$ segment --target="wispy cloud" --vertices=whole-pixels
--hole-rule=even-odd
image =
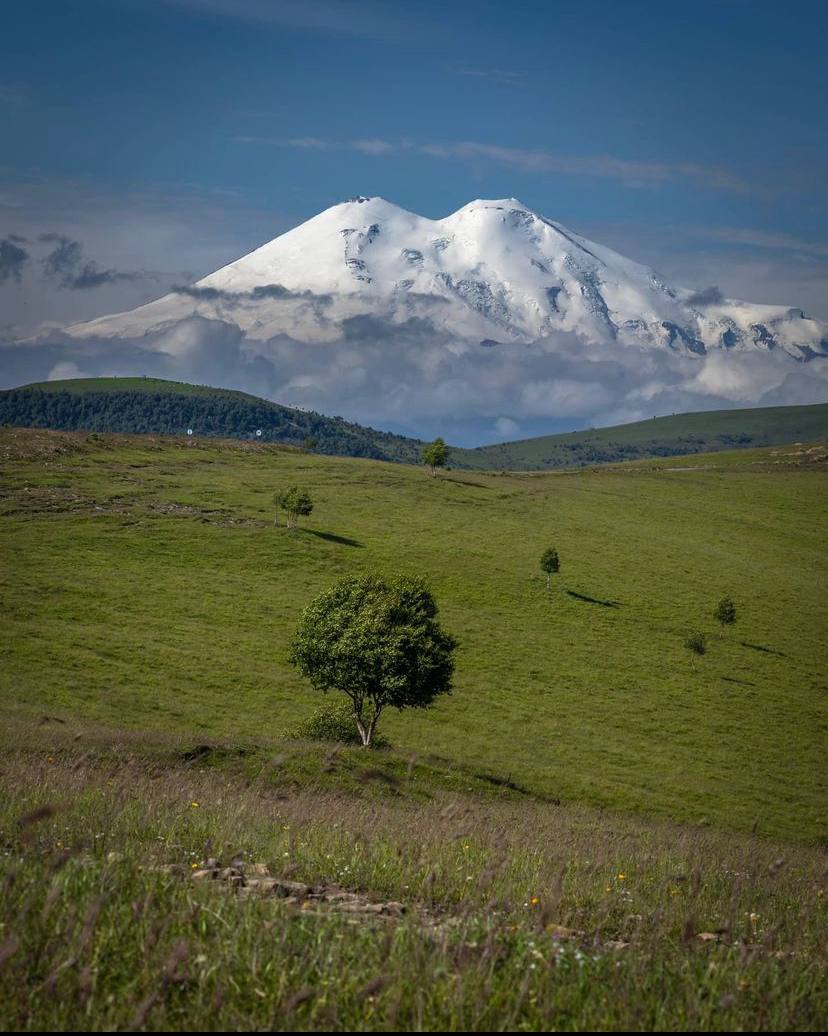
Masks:
[[[519,87],[527,85],[528,77],[526,72],[496,68],[465,66],[457,66],[453,70],[456,74],[467,77],[489,80],[500,85],[515,86]]]
[[[431,143],[377,138],[335,141],[310,136],[281,141],[258,137],[238,137],[239,142],[250,143],[263,142],[310,150],[352,150],[375,156],[389,156],[414,153],[440,160],[459,161],[487,161],[528,172],[613,179],[632,187],[656,187],[671,182],[688,180],[707,188],[744,194],[752,192],[753,188],[748,182],[724,168],[691,162],[656,162],[631,160],[607,154],[593,155],[567,155],[541,149],[517,148],[471,141]]]
[[[316,137],[306,136],[307,137],[293,138],[286,142],[290,147],[315,150],[326,150],[331,146],[329,142]],[[251,142],[258,142],[262,138],[254,137],[240,137],[239,140],[246,143]]]
[[[791,251],[816,256],[828,256],[828,245],[804,239],[797,236],[781,232],[772,232],[751,228],[722,226],[724,227],[685,227],[684,232],[690,236],[734,245],[742,245],[754,248]]]
[[[283,0],[161,0],[164,4],[191,11],[195,14],[226,18],[263,25],[277,25],[321,32],[356,36],[379,37],[410,32],[410,19],[405,19],[393,12],[388,5],[376,0]]]
[[[122,272],[112,269],[102,268],[92,260],[86,258],[81,243],[61,234],[48,233],[40,235],[39,240],[44,243],[53,244],[54,248],[40,261],[44,276],[57,282],[60,287],[72,290],[86,290],[121,281],[138,279],[144,275],[136,272]]]

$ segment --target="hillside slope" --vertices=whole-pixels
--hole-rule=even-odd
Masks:
[[[802,406],[753,408],[680,414],[607,428],[598,428],[498,444],[462,452],[463,465],[489,469],[526,470],[544,470],[664,456],[670,456],[798,442],[812,442],[828,439],[828,403]]]
[[[322,454],[359,457],[419,464],[421,441],[282,405],[241,392],[158,379],[121,377],[51,381],[0,392],[0,425],[137,434],[184,434],[191,427],[196,437],[255,438],[256,429],[262,429],[261,441],[303,445],[309,436],[318,440],[314,450]],[[828,403],[808,406],[758,408],[682,414],[614,427],[584,430],[470,449],[452,447],[449,464],[454,468],[489,470],[544,470],[587,466],[602,463],[803,441],[828,439]]]
[[[304,445],[309,436],[316,440],[314,449],[321,453],[418,463],[421,442],[308,411],[285,406],[241,392],[151,378],[119,378],[77,379],[45,382],[0,392],[0,424],[58,429],[141,434],[185,435],[191,427],[195,436],[239,438]]]
[[[296,726],[320,700],[288,663],[288,645],[303,606],[340,577],[371,572],[420,574],[432,583],[445,625],[460,641],[455,691],[429,711],[383,716],[383,731],[402,754],[439,755],[554,797],[809,840],[824,832],[826,610],[825,447],[774,448],[566,473],[510,475],[449,472],[435,479],[416,467],[312,455],[270,444],[121,437],[8,429],[0,431],[0,526],[6,562],[0,569],[1,626],[0,709],[9,716],[49,717],[181,734],[194,740],[243,738],[264,742]],[[295,483],[307,487],[316,505],[312,516],[295,534],[274,526],[273,492]],[[712,611],[725,593],[738,605],[737,625],[721,638]],[[551,542],[560,551],[562,570],[547,593],[538,558]],[[683,641],[691,629],[708,633],[708,652],[693,664]]]

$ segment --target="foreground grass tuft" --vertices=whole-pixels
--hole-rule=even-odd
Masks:
[[[816,851],[742,836],[527,800],[458,794],[433,781],[410,797],[405,780],[381,797],[357,797],[316,787],[284,787],[265,774],[251,779],[240,756],[220,768],[202,766],[203,757],[174,763],[167,748],[92,741],[34,731],[6,750],[0,781],[0,832],[3,892],[0,913],[0,1025],[5,1029],[318,1029],[359,1030],[820,1029],[825,1010],[823,862]],[[289,880],[334,886],[377,901],[398,900],[407,908],[402,918],[357,916],[237,891],[222,882],[195,883],[190,876],[208,857],[249,870],[256,863]]]

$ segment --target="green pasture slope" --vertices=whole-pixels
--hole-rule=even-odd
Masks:
[[[464,464],[492,469],[513,470],[544,470],[630,460],[655,456],[669,456],[798,442],[812,442],[828,439],[828,403],[806,406],[771,407],[678,414],[623,425],[534,438],[484,447],[463,454]]]
[[[260,427],[265,440],[301,445],[309,435],[317,440],[316,452],[330,455],[355,456],[417,464],[423,442],[278,404],[241,392],[149,378],[120,377],[81,379],[46,382],[0,392],[0,424],[72,430],[149,434],[182,434],[192,425],[197,435],[248,438]],[[449,465],[459,469],[510,470],[546,470],[589,466],[600,463],[828,439],[828,403],[808,406],[774,407],[680,414],[609,428],[578,431],[470,449],[452,447]]]
[[[2,656],[0,698],[4,724],[35,722],[39,717],[265,747],[310,713],[318,699],[287,662],[288,642],[304,604],[340,577],[370,571],[424,574],[433,585],[445,626],[460,639],[455,692],[428,711],[384,716],[382,729],[398,753],[441,757],[560,799],[805,841],[824,837],[826,718],[826,450],[821,446],[780,447],[549,474],[428,473],[419,467],[315,455],[269,444],[110,436],[0,429]],[[294,484],[307,487],[317,504],[313,514],[296,533],[274,526],[273,492]],[[721,637],[711,612],[724,593],[736,601],[739,622]],[[563,567],[548,593],[537,560],[550,542],[559,549]],[[693,665],[683,642],[690,629],[707,632],[709,651]]]

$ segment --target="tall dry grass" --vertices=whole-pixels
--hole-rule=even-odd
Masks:
[[[0,1023],[6,1029],[342,1029],[351,1030],[818,1029],[825,1020],[823,859],[818,850],[512,797],[487,799],[386,781],[383,795],[358,796],[321,789],[275,787],[271,780],[145,754],[134,740],[100,753],[79,742],[51,738],[49,748],[7,748],[0,774],[0,830],[3,890],[0,911]],[[239,893],[220,882],[196,884],[189,875],[207,856],[243,865],[266,864],[274,875],[403,902],[408,911],[399,919],[353,915]]]

